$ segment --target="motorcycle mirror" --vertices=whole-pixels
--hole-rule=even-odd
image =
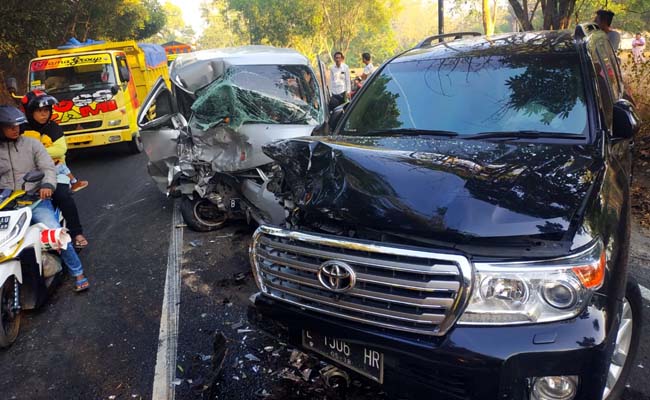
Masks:
[[[110,88],[112,94],[115,95],[119,92],[120,88],[118,87],[120,86],[114,85]]]
[[[34,170],[29,172],[24,175],[23,180],[26,182],[33,183],[41,181],[44,177],[44,173],[42,171],[38,170]]]

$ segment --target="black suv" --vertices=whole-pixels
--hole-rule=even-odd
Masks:
[[[255,233],[250,255],[259,291],[254,306],[265,317],[281,322],[294,345],[330,360],[347,371],[381,383],[392,396],[422,399],[615,399],[621,394],[640,338],[641,300],[638,285],[628,278],[630,215],[631,146],[639,121],[624,86],[617,58],[605,34],[592,24],[584,24],[572,32],[531,32],[488,37],[433,38],[383,64],[345,111],[332,136],[292,139],[266,145],[265,152],[279,164],[268,186],[284,202],[287,218],[284,226],[261,226]]]

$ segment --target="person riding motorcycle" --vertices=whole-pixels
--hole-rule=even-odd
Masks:
[[[52,106],[58,103],[56,98],[40,90],[32,90],[23,97],[22,102],[27,119],[26,123],[20,126],[25,135],[41,141],[45,146],[48,153],[54,161],[57,168],[57,184],[53,196],[53,202],[62,212],[68,226],[75,248],[81,249],[87,246],[88,242],[84,235],[78,211],[70,190],[75,191],[88,185],[88,181],[76,181],[65,164],[65,155],[67,151],[66,141],[62,128],[55,122],[50,119],[52,115]]]
[[[41,201],[32,210],[32,223],[42,223],[52,229],[61,228],[56,218],[51,200],[56,183],[55,167],[51,157],[47,152],[44,146],[39,141],[24,137],[20,133],[20,125],[27,121],[25,115],[15,107],[4,105],[0,107],[0,188],[8,188],[14,190],[21,189],[24,175],[30,171],[39,170],[45,174],[40,186],[39,196]],[[89,288],[89,281],[85,276],[81,262],[75,250],[68,246],[65,250],[61,250],[61,257],[64,263],[75,278],[75,291],[82,291]],[[27,191],[32,188],[26,187]]]

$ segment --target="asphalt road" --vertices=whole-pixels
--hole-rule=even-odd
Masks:
[[[159,193],[147,175],[145,155],[127,156],[118,148],[102,148],[75,154],[69,164],[76,175],[91,182],[89,187],[75,195],[90,244],[80,255],[93,286],[89,292],[73,294],[71,278],[67,277],[42,310],[25,314],[19,338],[13,347],[0,353],[0,399],[149,399],[152,395],[161,310],[172,219],[173,202]],[[326,365],[291,351],[282,338],[263,332],[256,321],[248,319],[249,296],[256,291],[250,272],[247,249],[252,228],[242,225],[232,225],[218,232],[202,234],[184,229],[178,349],[174,381],[177,399],[336,399],[338,395],[325,387],[317,372]],[[650,343],[643,339],[624,400],[650,400],[650,382],[647,377],[650,366]],[[632,247],[631,267],[640,283],[650,288],[650,239],[635,230]],[[347,395],[347,400],[382,399],[381,389],[356,381]],[[644,300],[646,327],[650,327],[650,301]],[[222,363],[219,355],[223,349],[226,353]]]

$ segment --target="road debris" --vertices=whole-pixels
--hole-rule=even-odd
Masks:
[[[249,353],[244,356],[247,360],[255,362],[260,362],[261,360],[257,357],[254,355],[250,353]]]

